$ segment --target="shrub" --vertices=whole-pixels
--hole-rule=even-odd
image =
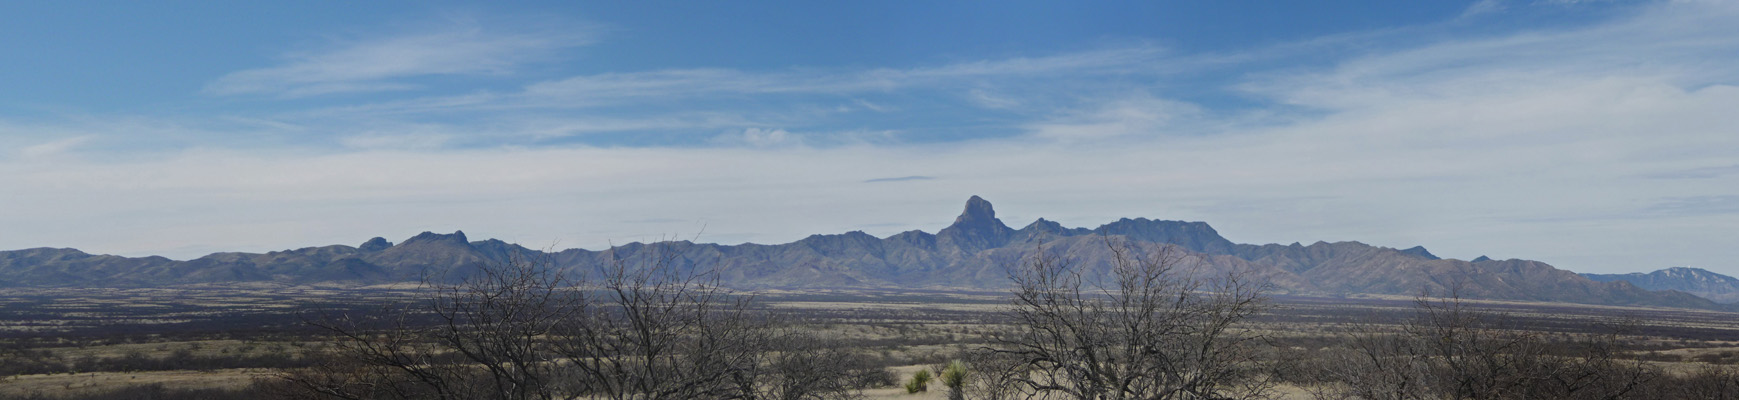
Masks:
[[[1142,246],[1105,238],[1111,257],[1105,264],[1076,265],[1070,258],[1038,248],[1008,273],[1014,284],[1014,306],[1008,314],[1015,329],[992,338],[993,350],[1014,358],[1027,369],[1012,382],[1036,397],[1088,399],[1119,398],[1159,399],[1264,398],[1275,383],[1259,350],[1268,337],[1243,322],[1269,308],[1263,292],[1269,287],[1236,270],[1218,278],[1196,272],[1199,260],[1179,246],[1163,245]]]
[[[964,387],[967,377],[967,371],[965,366],[960,360],[954,360],[945,367],[938,378],[941,383],[948,388],[948,398],[951,400],[962,400],[964,397]]]
[[[910,381],[904,386],[908,392],[913,394],[921,392],[927,392],[929,382],[932,378],[930,371],[926,369],[921,369],[915,373]]]

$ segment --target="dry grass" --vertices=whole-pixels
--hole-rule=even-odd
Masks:
[[[0,398],[17,397],[33,393],[40,393],[55,397],[76,398],[84,394],[105,392],[132,386],[160,384],[167,388],[186,389],[204,389],[213,388],[236,389],[248,386],[257,379],[272,377],[275,371],[263,369],[234,369],[201,372],[195,371],[116,372],[108,373],[91,373],[17,376],[5,379],[4,384],[0,384]]]
[[[198,340],[172,337],[176,332],[165,321],[217,321],[262,313],[277,315],[311,304],[331,304],[335,301],[402,299],[408,287],[395,286],[364,293],[334,287],[271,287],[167,289],[70,289],[53,291],[0,289],[0,307],[26,307],[45,316],[0,321],[0,333],[59,332],[101,326],[127,339],[82,346],[54,343],[50,351],[65,359],[119,357],[133,352],[159,358],[177,350],[190,349],[198,356],[270,353],[274,345],[292,353],[300,349],[283,341],[296,339],[311,345],[314,338],[285,338],[233,337]],[[927,362],[982,345],[982,335],[1002,328],[988,318],[1008,309],[1005,293],[865,290],[786,290],[755,293],[769,311],[803,318],[824,336],[861,344],[873,355],[903,362]],[[1469,301],[1474,304],[1499,308],[1533,327],[1589,326],[1603,318],[1616,315],[1638,316],[1646,334],[1637,338],[1669,371],[1687,372],[1705,364],[1693,361],[1701,359],[1739,360],[1739,314],[1692,310],[1495,301]],[[274,373],[269,369],[235,369],[206,372],[177,371],[90,373],[16,376],[0,380],[0,399],[36,392],[66,397],[139,385],[161,384],[169,388],[239,388]],[[1277,298],[1278,308],[1251,325],[1277,339],[1334,338],[1345,333],[1343,323],[1375,315],[1397,315],[1411,310],[1412,297],[1373,296],[1364,298],[1328,299]],[[865,391],[867,399],[942,399],[946,389],[934,382],[930,392],[913,395],[896,386]],[[1279,387],[1283,398],[1309,398],[1303,387]],[[895,366],[902,383],[924,365]]]

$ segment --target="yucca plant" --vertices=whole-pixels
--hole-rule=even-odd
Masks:
[[[954,360],[947,364],[947,365],[940,374],[939,381],[949,389],[947,396],[949,400],[964,400],[964,387],[968,376],[968,372],[964,363],[958,360]]]
[[[921,369],[915,373],[910,381],[905,386],[908,392],[908,393],[915,394],[921,392],[927,392],[929,381],[933,378],[928,369]]]

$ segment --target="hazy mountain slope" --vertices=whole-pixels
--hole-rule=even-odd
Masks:
[[[0,283],[10,286],[76,286],[99,282],[103,284],[130,285],[150,284],[161,281],[165,276],[164,270],[179,263],[163,257],[128,258],[110,255],[92,255],[73,249],[35,248],[29,249],[0,252]]]
[[[1739,278],[1724,275],[1698,268],[1682,267],[1675,267],[1655,271],[1650,273],[1608,274],[1580,274],[1590,279],[1603,282],[1627,282],[1648,290],[1676,290],[1723,303],[1739,303]]]
[[[396,244],[377,237],[355,247],[339,245],[261,253],[218,253],[185,262],[158,257],[134,258],[88,254],[72,249],[32,249],[0,252],[0,286],[143,286],[222,282],[316,283],[372,283],[460,279],[478,267],[517,259],[546,260],[566,272],[595,276],[611,264],[663,260],[684,269],[709,269],[721,283],[744,288],[823,287],[1007,287],[1008,268],[1041,249],[1081,265],[1089,277],[1104,276],[1114,256],[1109,244],[1132,243],[1142,252],[1166,246],[1193,256],[1187,272],[1206,277],[1235,272],[1267,281],[1277,293],[1312,294],[1410,294],[1459,292],[1473,298],[1710,308],[1723,306],[1685,293],[1648,291],[1626,282],[1599,282],[1536,261],[1516,260],[1470,262],[1440,259],[1421,247],[1394,249],[1353,242],[1250,245],[1230,242],[1206,223],[1125,218],[1091,229],[1065,227],[1042,218],[1016,230],[1001,222],[990,203],[974,195],[951,225],[934,234],[910,230],[881,239],[860,231],[806,237],[793,243],[724,245],[678,241],[653,244],[631,243],[603,251],[575,249],[546,253],[497,240],[470,241],[461,231],[450,234],[422,233]]]

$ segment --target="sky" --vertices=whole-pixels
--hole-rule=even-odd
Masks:
[[[993,201],[1002,220],[1018,229],[1039,217],[1089,228],[1125,217],[1208,222],[1231,241],[1258,244],[1349,240],[1397,248],[1423,245],[1441,257],[1529,258],[1578,272],[1632,272],[1687,265],[1739,276],[1739,23],[1739,2],[1481,1],[1174,2],[528,2],[476,4],[418,1],[335,2],[0,2],[0,249],[71,247],[94,253],[188,259],[219,251],[258,252],[463,230],[474,240],[496,238],[536,248],[588,248],[673,237],[720,243],[786,243],[813,234],[861,230],[877,236],[946,227],[972,194]]]

